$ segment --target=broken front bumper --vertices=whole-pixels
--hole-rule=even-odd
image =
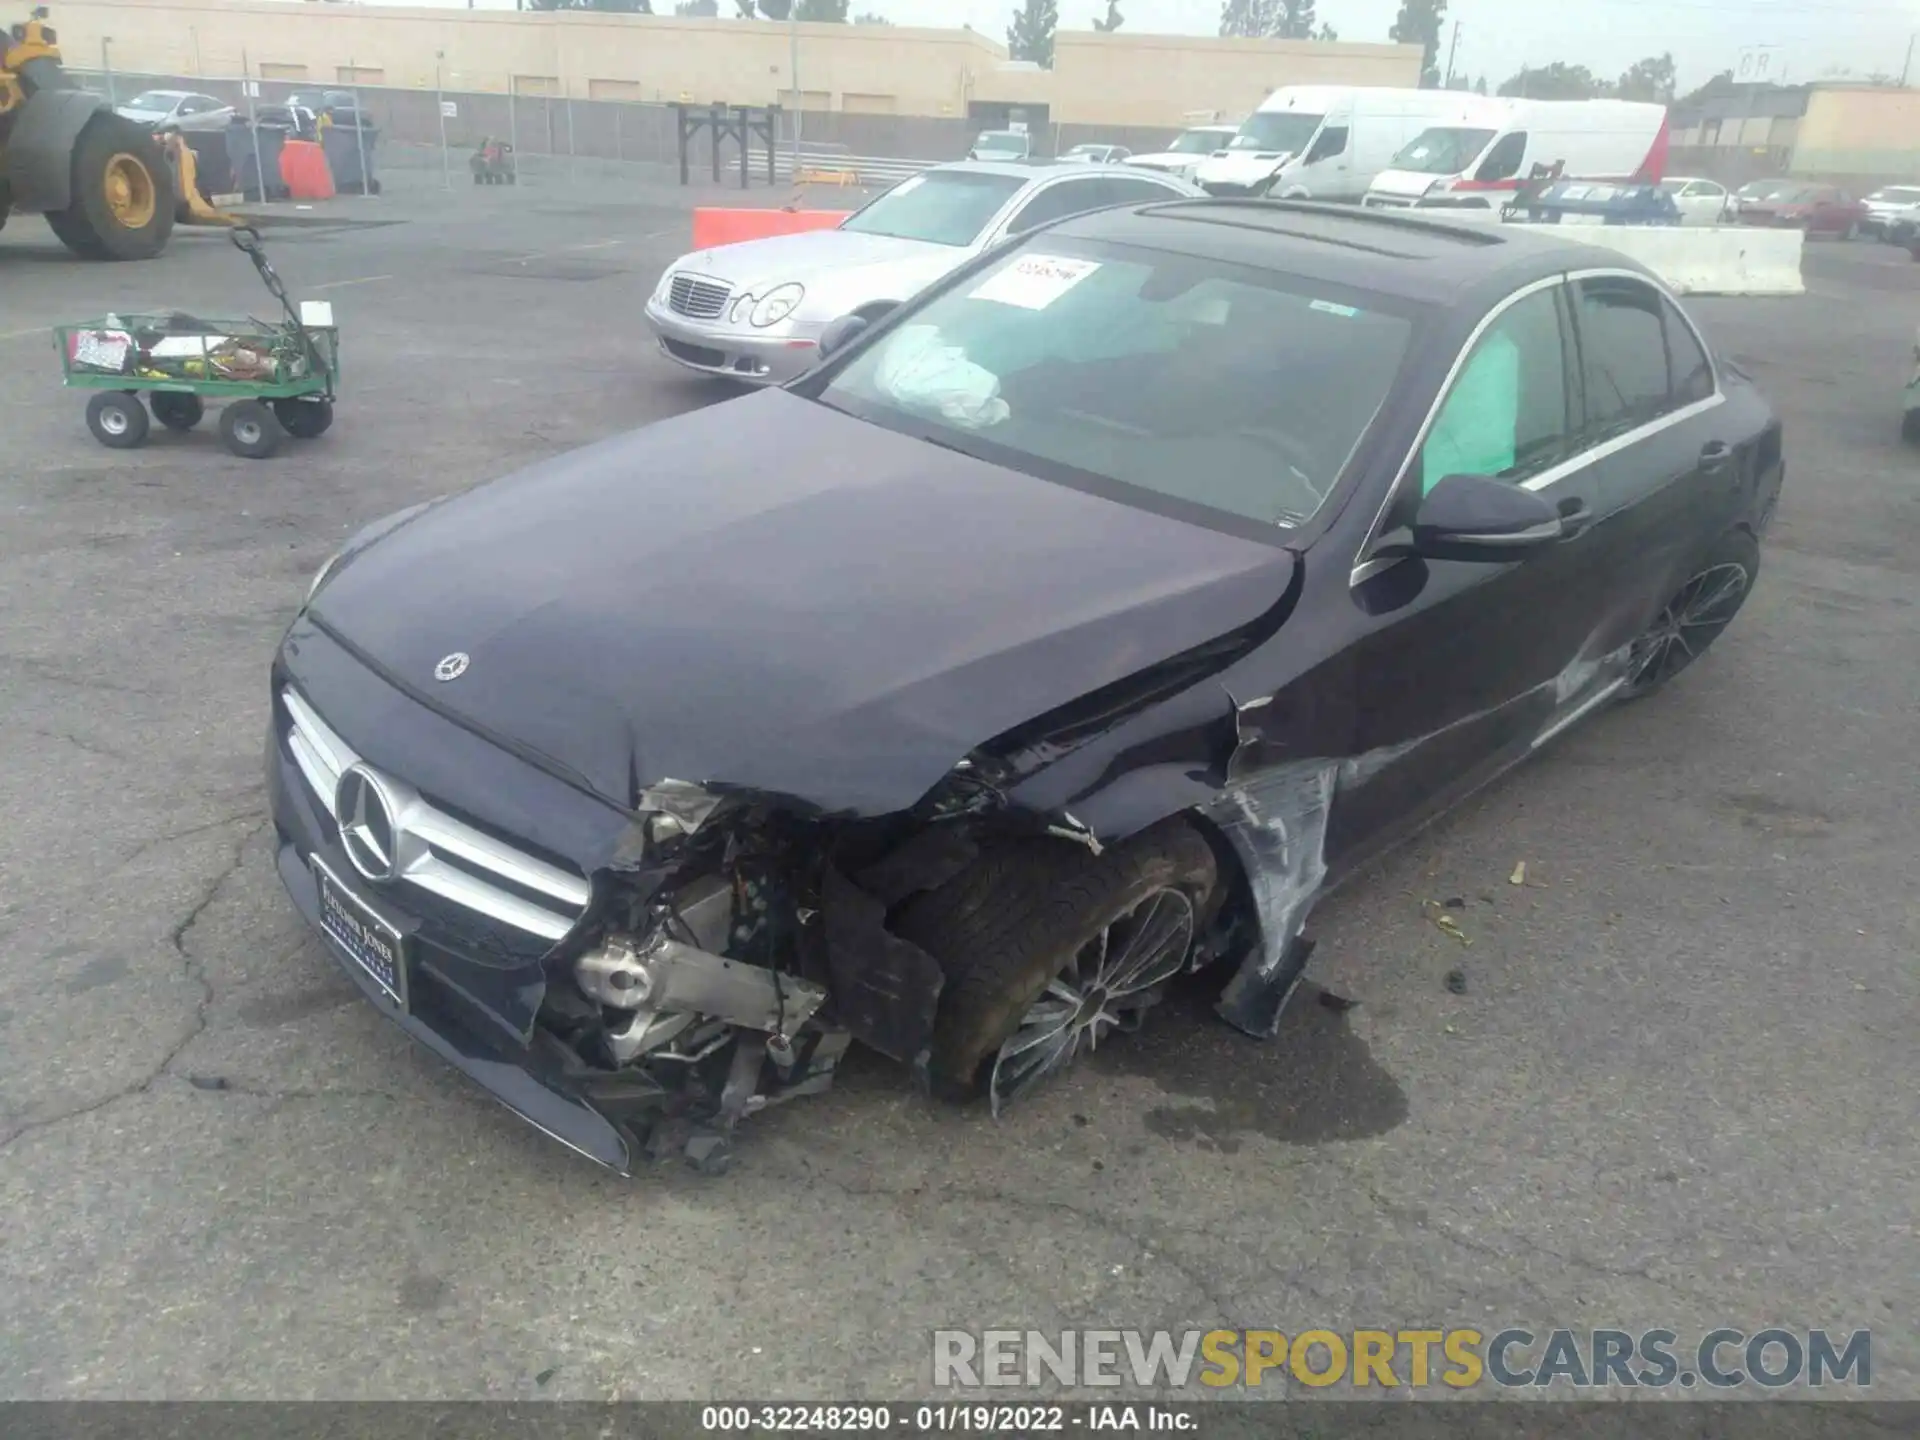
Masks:
[[[273,675],[274,712],[266,733],[265,775],[277,842],[276,865],[291,901],[341,968],[376,1009],[541,1131],[601,1164],[626,1174],[665,1097],[623,1076],[618,1094],[608,1092],[610,1077],[587,1070],[534,1022],[545,990],[544,940],[507,934],[475,915],[406,886],[367,884],[346,854],[339,827],[294,757],[282,691],[294,684],[348,738],[380,737],[376,760],[387,773],[404,773],[437,794],[490,796],[492,806],[527,817],[529,839],[553,855],[594,853],[620,817],[561,793],[561,786],[396,692],[309,625],[298,621]],[[322,925],[316,859],[348,901],[403,938],[397,1002]]]

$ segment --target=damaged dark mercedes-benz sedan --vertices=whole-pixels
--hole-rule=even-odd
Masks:
[[[836,324],[819,367],[797,381],[618,437],[371,526],[322,569],[275,662],[267,763],[284,885],[368,999],[536,1126],[612,1168],[671,1153],[717,1168],[742,1116],[825,1086],[853,1040],[894,1057],[933,1095],[1005,1105],[1147,1011],[1179,972],[1221,962],[1220,1014],[1245,1032],[1270,1036],[1305,964],[1307,909],[1329,883],[1601,705],[1653,690],[1715,638],[1748,593],[1782,480],[1779,424],[1743,375],[1718,361],[1659,282],[1617,254],[1524,230],[1263,201],[1197,201],[1116,209],[1067,220],[984,256],[886,317]]]

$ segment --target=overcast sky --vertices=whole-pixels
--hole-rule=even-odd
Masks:
[[[1470,76],[1485,75],[1494,86],[1521,67],[1557,60],[1583,64],[1602,76],[1615,77],[1637,59],[1667,51],[1674,54],[1683,90],[1732,65],[1741,46],[1777,46],[1786,81],[1798,82],[1841,71],[1899,73],[1920,19],[1920,0],[1599,0],[1452,0],[1447,22],[1461,22],[1456,69]],[[1016,0],[852,0],[853,11],[873,10],[900,24],[974,27],[1002,41]],[[1137,32],[1217,34],[1220,0],[1120,0],[1125,29]],[[1386,40],[1400,0],[1318,0],[1318,14],[1348,40]],[[1062,27],[1082,30],[1106,10],[1106,0],[1059,0]],[[484,8],[514,8],[511,0],[474,0]],[[410,0],[465,8],[467,0]],[[654,0],[657,11],[670,13],[673,0]],[[722,0],[723,12],[733,13],[732,0]]]

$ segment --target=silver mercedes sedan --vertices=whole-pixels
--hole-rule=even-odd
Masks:
[[[644,311],[665,355],[690,369],[756,384],[780,384],[812,367],[822,331],[834,320],[850,313],[876,317],[999,241],[1047,222],[1110,206],[1204,196],[1197,188],[1176,177],[1045,160],[1008,162],[972,161],[935,166],[888,189],[833,229],[765,238],[693,252],[668,265]]]

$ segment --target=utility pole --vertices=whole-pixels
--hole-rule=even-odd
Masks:
[[[800,151],[802,127],[802,109],[799,70],[798,0],[790,0],[788,19],[790,46],[790,98],[792,106],[792,146],[790,183],[795,180],[800,172]],[[742,145],[746,143],[743,134]]]
[[[1445,77],[1442,88],[1451,90],[1455,71],[1455,59],[1461,28],[1461,21],[1456,19],[1453,23]]]
[[[1901,75],[1901,84],[1904,89],[1909,83],[1909,74],[1912,62],[1915,45],[1915,41],[1919,36],[1910,35],[1909,45],[1908,45]]]

